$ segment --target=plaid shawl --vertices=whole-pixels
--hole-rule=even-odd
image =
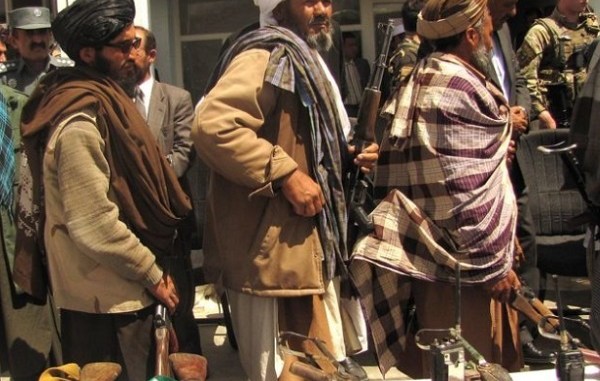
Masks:
[[[15,280],[26,292],[44,301],[46,290],[43,260],[43,234],[44,218],[42,168],[46,139],[64,118],[87,109],[96,111],[97,127],[106,144],[106,156],[111,172],[110,185],[118,200],[121,209],[120,217],[149,249],[157,256],[165,256],[171,253],[177,225],[191,210],[190,200],[182,189],[176,176],[161,153],[144,120],[129,97],[114,81],[88,68],[76,67],[57,70],[44,77],[24,108],[21,126],[23,149],[20,172],[20,181],[17,210],[17,243],[14,272]]]
[[[263,49],[272,52],[264,81],[282,90],[297,93],[310,115],[311,125],[313,174],[321,188],[326,200],[326,205],[318,217],[318,230],[325,257],[327,276],[330,280],[336,273],[336,265],[340,266],[337,270],[343,269],[342,262],[348,258],[346,243],[346,229],[347,220],[344,194],[342,186],[342,156],[347,149],[342,128],[342,124],[335,100],[336,95],[331,83],[326,76],[317,51],[311,48],[293,32],[285,28],[276,26],[268,26],[245,34],[222,56],[209,82],[206,93],[214,86],[229,64],[237,54],[250,49]]]
[[[511,134],[508,118],[508,105],[501,92],[466,63],[453,56],[434,53],[420,63],[407,84],[385,110],[394,114],[394,119],[383,140],[377,169],[376,186],[379,192],[390,192],[371,214],[375,228],[375,233],[358,240],[353,252],[351,271],[363,300],[371,326],[382,374],[396,364],[404,345],[404,310],[410,295],[409,277],[430,281],[452,282],[455,265],[460,260],[462,281],[467,284],[476,284],[504,276],[512,266],[516,217],[516,206],[505,158]]]

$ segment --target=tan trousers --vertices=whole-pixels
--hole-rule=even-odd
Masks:
[[[523,364],[519,336],[518,317],[516,311],[505,305],[492,300],[487,292],[480,286],[463,286],[461,292],[461,321],[462,335],[487,361],[500,364],[510,371],[519,371]],[[450,284],[412,280],[412,291],[417,309],[417,317],[419,329],[432,328],[437,329],[454,327],[456,323],[455,314],[455,287]],[[412,348],[406,351],[410,353],[399,366],[400,370],[415,378],[429,377],[430,360],[429,353],[416,348],[414,341],[409,340],[409,344]],[[471,357],[466,352],[467,360]]]

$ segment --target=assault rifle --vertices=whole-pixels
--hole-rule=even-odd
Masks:
[[[381,85],[384,73],[387,69],[387,58],[390,47],[394,25],[391,19],[386,24],[380,23],[377,28],[384,31],[384,38],[379,55],[374,64],[374,70],[364,91],[359,107],[357,122],[353,129],[352,143],[356,146],[356,156],[369,144],[375,141],[375,128],[381,96]],[[346,189],[346,199],[348,203],[348,216],[350,223],[349,230],[357,229],[362,233],[367,233],[373,230],[373,225],[368,217],[367,208],[372,209],[375,205],[367,205],[370,186],[369,179],[357,168],[349,177]]]
[[[165,306],[159,304],[156,308],[154,316],[154,320],[156,352],[155,374],[158,376],[172,377],[172,373],[169,358],[169,353],[175,353],[179,351],[177,338],[174,330],[167,310]]]

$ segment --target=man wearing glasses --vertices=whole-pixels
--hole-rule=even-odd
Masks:
[[[19,58],[0,65],[0,82],[29,95],[33,92],[41,77],[56,67],[73,66],[73,61],[62,57],[55,57],[51,55],[53,38],[50,28],[50,12],[48,8],[42,7],[24,7],[12,10],[8,15],[8,25],[10,29],[9,41],[19,54]]]
[[[135,6],[132,0],[77,0],[59,13],[52,24],[52,31],[58,43],[75,63],[75,67],[58,69],[44,76],[25,108],[21,125],[24,154],[30,167],[21,171],[21,189],[17,216],[18,226],[15,279],[22,288],[33,293],[45,288],[38,283],[41,278],[21,265],[39,259],[40,253],[31,237],[39,236],[34,226],[44,229],[42,245],[46,255],[53,296],[61,316],[61,338],[63,362],[82,365],[100,361],[118,362],[123,368],[119,380],[147,380],[154,375],[154,357],[152,351],[152,319],[156,304],[161,302],[172,314],[180,301],[172,278],[157,261],[170,254],[178,225],[191,210],[191,204],[130,96],[124,89],[129,85],[126,67],[138,42],[133,24]],[[41,196],[34,192],[42,186],[44,207],[40,208]],[[31,214],[38,209],[42,215]]]

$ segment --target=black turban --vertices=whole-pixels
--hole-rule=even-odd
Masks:
[[[122,32],[124,28],[133,22],[135,15],[135,5],[133,0],[78,0],[60,12],[52,23],[52,31],[56,40],[71,59],[79,61],[79,52],[82,47],[99,47],[113,39]]]

